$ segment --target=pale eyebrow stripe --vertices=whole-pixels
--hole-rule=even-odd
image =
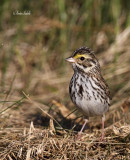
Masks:
[[[78,54],[73,57],[75,58],[84,57],[85,58],[89,58],[91,56],[87,55]]]

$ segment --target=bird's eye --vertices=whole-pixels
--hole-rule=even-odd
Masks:
[[[84,57],[80,57],[80,60],[84,61],[82,60],[86,59]]]

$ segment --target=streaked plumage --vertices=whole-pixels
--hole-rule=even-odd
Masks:
[[[74,52],[72,56],[66,59],[67,61],[71,62],[73,67],[74,73],[72,78],[70,82],[69,91],[72,101],[83,114],[86,118],[87,119],[92,116],[101,115],[103,116],[108,110],[110,103],[110,93],[107,85],[101,74],[100,67],[100,65],[92,50],[86,47],[82,47],[74,51]]]

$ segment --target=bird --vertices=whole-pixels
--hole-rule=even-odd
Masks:
[[[110,93],[109,88],[101,73],[101,70],[99,62],[95,55],[94,51],[87,47],[82,47],[77,49],[76,49],[70,57],[66,58],[66,61],[72,63],[72,67],[74,71],[73,75],[71,79],[69,87],[69,91],[70,97],[72,101],[76,106],[79,111],[84,115],[84,123],[79,133],[78,134],[78,139],[80,139],[83,131],[86,125],[89,121],[89,117],[100,116],[102,116],[102,126],[101,141],[105,140],[104,139],[104,131],[105,113],[109,110],[111,97],[110,98]]]

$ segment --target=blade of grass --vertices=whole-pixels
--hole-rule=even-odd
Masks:
[[[32,98],[28,97],[30,96],[28,95],[27,94],[23,92],[23,93],[25,96],[29,101],[30,102],[33,104],[34,104],[45,114],[50,118],[54,120],[57,124],[57,125],[63,129],[64,131],[64,128],[60,125],[58,121],[45,111],[44,112],[43,108],[40,107],[37,103],[30,99]]]
[[[23,101],[23,99],[27,98],[25,96],[23,97],[19,100],[14,103],[1,111],[0,110],[0,114],[1,114],[7,110],[11,108],[15,105],[19,106],[18,105]]]
[[[15,101],[7,101],[3,100],[5,101],[0,101],[0,103],[6,102],[4,103],[8,102],[6,103],[17,102]]]
[[[69,117],[71,114],[77,111],[77,108],[75,109],[66,116],[65,118]]]
[[[6,101],[12,89],[13,85],[16,75],[15,73],[12,80],[8,91],[3,104],[2,107],[4,107]]]

